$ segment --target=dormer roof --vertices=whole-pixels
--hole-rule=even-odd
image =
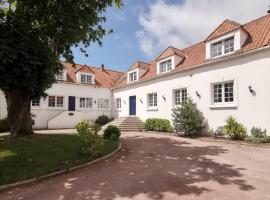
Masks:
[[[183,58],[185,57],[185,53],[184,51],[179,49],[172,46],[170,46],[162,52],[156,59],[156,61],[164,59],[171,56],[176,55],[180,57],[184,57]]]
[[[148,70],[149,69],[151,65],[149,63],[141,62],[143,61],[138,61],[132,65],[128,70],[129,71],[136,70],[134,69],[140,68],[138,69]]]
[[[238,29],[242,27],[242,25],[234,21],[226,19],[226,20],[221,23],[206,39],[206,41],[208,41],[216,38],[230,32]]]

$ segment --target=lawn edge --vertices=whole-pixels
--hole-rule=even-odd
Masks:
[[[91,161],[83,164],[66,169],[53,172],[42,176],[29,179],[13,183],[7,184],[0,186],[0,192],[1,192],[14,188],[21,186],[31,185],[32,184],[48,179],[53,178],[60,175],[65,174],[90,166],[94,164],[105,160],[112,157],[117,154],[121,149],[122,151],[122,142],[120,139],[118,147],[112,152],[104,156]]]

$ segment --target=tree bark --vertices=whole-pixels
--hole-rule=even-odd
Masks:
[[[10,132],[12,137],[27,135],[33,134],[32,124],[31,111],[31,99],[28,95],[23,94],[19,91],[8,91],[3,93],[5,93],[5,94],[7,105],[8,119],[10,127]]]

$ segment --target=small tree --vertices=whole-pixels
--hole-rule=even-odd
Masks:
[[[193,134],[199,131],[203,128],[204,128],[204,119],[203,115],[198,109],[196,103],[194,103],[190,97],[186,101],[182,101],[179,107],[173,111],[172,118],[173,123],[175,130],[179,133],[183,133],[184,135],[188,135]]]

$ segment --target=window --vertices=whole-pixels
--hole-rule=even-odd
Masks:
[[[148,96],[148,106],[149,108],[153,108],[157,107],[157,93],[149,93]]]
[[[109,107],[109,100],[107,99],[98,99],[98,108],[104,109],[108,109]]]
[[[80,108],[92,108],[93,102],[92,104],[93,100],[92,98],[80,98]]]
[[[121,109],[121,98],[117,98],[116,101],[116,107],[117,109]]]
[[[220,42],[215,43],[211,45],[211,56],[212,58],[220,56],[226,54],[230,53],[234,51],[234,37],[232,37],[230,38]]]
[[[92,83],[92,76],[90,75],[85,74],[81,74],[81,83]]]
[[[163,62],[160,63],[160,73],[163,73],[171,70],[172,68],[172,60],[170,59],[168,60],[167,60]]]
[[[64,72],[62,70],[60,73],[59,71],[56,75],[56,79],[59,80],[64,80]]]
[[[177,89],[175,90],[174,91],[174,105],[176,106],[180,105],[181,102],[186,100],[187,98],[187,89]]]
[[[34,99],[36,100],[32,100],[32,106],[35,107],[39,107],[40,105],[40,100],[38,99]]]
[[[137,81],[137,71],[130,73],[129,74],[129,82],[132,82]]]
[[[64,97],[62,96],[49,96],[48,99],[48,106],[51,107],[63,107],[64,103]]]
[[[232,81],[230,82],[221,83],[215,84],[213,86],[213,103],[225,103],[234,102],[234,82]]]

